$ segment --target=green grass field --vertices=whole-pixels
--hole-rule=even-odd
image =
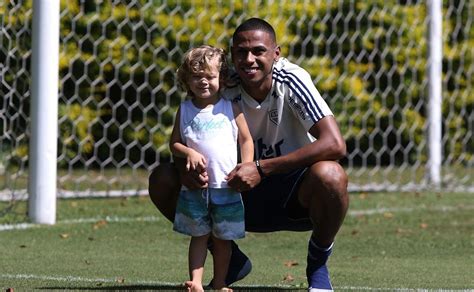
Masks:
[[[25,216],[26,202],[16,203],[9,213],[0,217],[0,289],[14,287],[16,291],[39,289],[50,290],[171,290],[180,288],[180,284],[187,279],[187,254],[188,238],[172,231],[172,226],[153,207],[147,197],[107,199],[71,199],[58,201],[57,225],[51,226],[29,225]],[[474,289],[474,198],[472,193],[362,193],[352,194],[350,211],[336,241],[334,252],[328,263],[336,291],[348,291],[418,289],[435,290],[448,289],[453,290]],[[266,234],[248,233],[246,237],[236,243],[252,258],[253,271],[248,277],[234,285],[235,290],[295,290],[307,287],[304,273],[307,240],[310,234],[306,232],[296,233],[279,232]],[[209,280],[212,274],[211,257],[206,262],[205,279]],[[7,203],[0,203],[0,210],[4,210]]]

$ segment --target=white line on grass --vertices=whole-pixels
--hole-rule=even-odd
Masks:
[[[176,287],[182,285],[182,283],[177,283],[158,281],[141,280],[125,279],[120,277],[114,278],[91,278],[76,276],[53,276],[45,275],[23,274],[0,274],[0,279],[27,280],[36,280],[49,281],[66,282],[70,283],[74,282],[79,283],[95,283],[99,284],[104,283],[114,283],[128,285],[139,285],[162,286]],[[454,291],[458,292],[465,291],[474,291],[471,289],[459,289],[455,290],[451,289],[437,289],[415,288],[384,288],[366,287],[344,286],[339,287],[335,287],[335,290],[345,290],[368,291],[398,291],[402,292],[407,291],[415,291],[419,292],[424,291],[437,291],[441,292]],[[245,285],[237,285],[237,287],[248,288],[262,288],[266,289],[279,288],[288,288],[289,290],[298,289],[298,287],[287,285],[251,285],[253,284]]]
[[[458,292],[470,292],[474,291],[473,289],[445,289],[441,288],[439,289],[417,288],[386,288],[364,287],[340,286],[342,287],[334,287],[335,290],[340,290],[344,291],[346,290],[367,291],[393,291],[402,292],[407,291],[426,292]]]
[[[355,216],[372,215],[388,213],[403,213],[412,212],[420,210],[426,210],[438,212],[453,212],[461,210],[474,210],[474,205],[469,205],[465,206],[444,206],[430,207],[422,206],[398,208],[378,208],[362,210],[349,210],[348,215],[351,216]],[[56,225],[67,224],[84,224],[93,223],[104,220],[110,223],[119,222],[117,223],[130,222],[155,222],[160,220],[160,217],[153,216],[141,217],[129,217],[108,216],[104,217],[83,218],[64,220],[57,221]],[[44,227],[49,225],[34,224],[32,223],[19,223],[17,224],[6,224],[0,225],[0,231],[18,230]]]
[[[122,283],[140,285],[145,285],[168,286],[177,286],[182,283],[176,283],[156,281],[146,281],[142,280],[134,281],[118,277],[116,278],[89,278],[77,276],[53,276],[45,275],[23,274],[0,274],[0,279],[29,280],[43,280],[65,282],[71,282],[94,283]]]
[[[109,216],[104,217],[80,218],[76,219],[62,220],[56,222],[56,225],[60,225],[65,224],[63,225],[76,224],[85,224],[94,223],[99,221],[104,220],[110,223],[114,223],[117,222],[121,223],[126,222],[124,223],[135,222],[155,222],[160,220],[160,217],[153,216],[141,217],[127,217]],[[19,223],[17,224],[6,224],[0,225],[0,231],[18,230],[43,227],[51,225],[45,225],[30,223]]]
[[[369,215],[389,213],[407,213],[416,211],[420,210],[424,210],[440,212],[450,212],[464,210],[474,210],[474,205],[468,205],[466,206],[442,206],[432,207],[420,206],[414,207],[392,208],[379,208],[363,210],[349,210],[348,215],[353,216]]]
[[[93,283],[118,283],[126,285],[138,285],[161,286],[168,286],[171,288],[182,286],[182,283],[176,283],[160,281],[136,280],[118,277],[116,278],[90,278],[75,276],[54,276],[44,275],[22,274],[0,274],[0,279],[27,280],[34,280],[66,282]],[[271,289],[272,288],[281,288],[296,289],[297,287],[289,285],[253,285],[238,285],[238,287],[263,287]]]

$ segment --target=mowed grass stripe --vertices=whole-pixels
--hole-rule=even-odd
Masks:
[[[474,210],[474,205],[462,206],[440,206],[430,207],[422,206],[398,208],[381,208],[362,210],[349,210],[347,215],[352,216],[375,215],[387,213],[401,213],[414,212],[423,210],[427,211],[446,212],[456,212],[460,210]],[[127,217],[107,216],[105,217],[79,218],[75,219],[60,220],[55,223],[58,224],[89,224],[104,220],[110,223],[148,222],[155,222],[163,219],[155,216],[137,217]],[[0,224],[0,231],[19,230],[34,228],[48,227],[52,225],[48,225],[29,223],[18,223],[16,224]]]

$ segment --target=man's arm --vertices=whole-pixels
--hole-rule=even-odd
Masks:
[[[326,116],[311,127],[309,131],[317,140],[294,151],[286,155],[278,157],[260,160],[260,166],[264,175],[267,176],[274,174],[282,173],[309,166],[319,161],[337,160],[343,158],[346,154],[346,145],[335,119],[333,116]],[[259,184],[262,179],[259,174],[255,164],[251,162],[249,163],[242,163],[239,168],[232,172],[229,176],[228,184],[232,187],[244,191],[252,188]]]
[[[317,139],[313,142],[298,149],[286,155],[269,159],[261,160],[260,163],[263,173],[266,175],[288,172],[295,169],[309,166],[319,161],[333,161],[343,158],[346,154],[346,145],[335,119],[333,116],[326,116],[311,127],[309,133]]]

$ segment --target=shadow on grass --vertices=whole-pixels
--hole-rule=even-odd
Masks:
[[[94,291],[98,290],[107,291],[185,291],[184,286],[155,285],[123,285],[117,286],[108,286],[86,287],[77,287],[57,286],[41,287],[36,289],[43,290],[75,290]],[[257,286],[246,287],[244,286],[232,286],[231,288],[235,291],[277,291],[281,292],[286,291],[304,291],[307,289],[299,288],[279,287]],[[204,289],[207,291],[214,291],[211,289]]]

